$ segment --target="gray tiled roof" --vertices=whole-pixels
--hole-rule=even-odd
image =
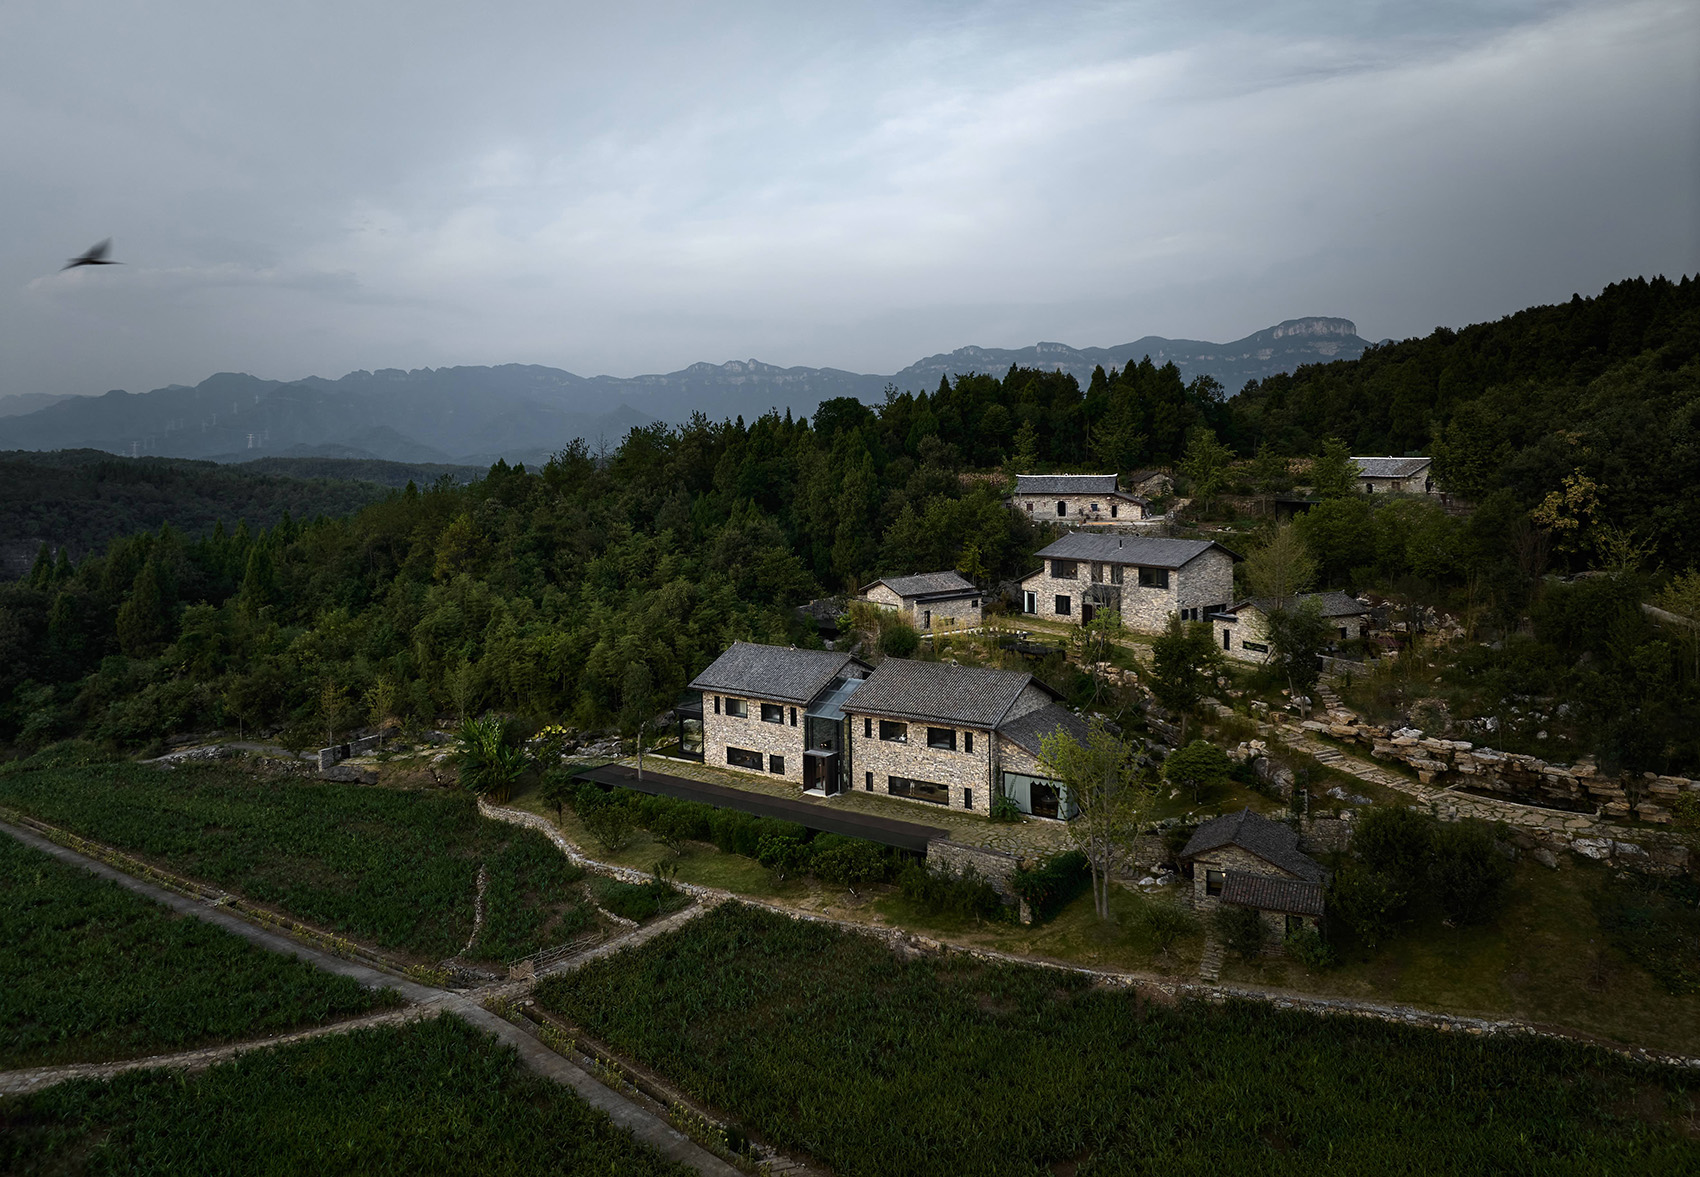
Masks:
[[[1361,456],[1350,459],[1358,466],[1360,477],[1407,479],[1417,474],[1430,465],[1432,459],[1428,457],[1387,457]]]
[[[1245,808],[1238,812],[1214,818],[1198,828],[1181,852],[1180,858],[1191,858],[1201,853],[1231,845],[1245,850],[1305,881],[1322,882],[1327,872],[1298,849],[1299,834],[1288,826],[1261,816]]]
[[[1073,713],[1053,703],[1010,720],[1000,726],[997,731],[1034,756],[1042,756],[1042,737],[1062,731],[1084,745],[1088,737],[1088,727],[1085,721]]]
[[[1366,615],[1370,609],[1354,597],[1339,591],[1320,593],[1298,594],[1293,599],[1295,606],[1313,600],[1319,602],[1322,616],[1326,618]],[[1242,608],[1253,607],[1266,614],[1272,610],[1275,604],[1275,598],[1249,598],[1234,604],[1228,612],[1237,612]]]
[[[733,645],[689,684],[689,688],[806,705],[849,665],[864,665],[847,653],[799,649],[739,642]]]
[[[989,729],[997,725],[1030,682],[1055,695],[1028,673],[895,658],[889,658],[880,664],[844,706],[848,712]]]
[[[973,584],[954,571],[917,574],[903,577],[886,577],[871,583],[860,590],[864,593],[882,583],[904,598],[936,594],[977,595],[979,591]]]
[[[1054,474],[1050,475],[1017,475],[1015,494],[1111,494],[1118,490],[1116,474]]]
[[[1325,915],[1325,892],[1320,882],[1283,878],[1231,870],[1226,873],[1220,899],[1224,903],[1277,912],[1317,916]]]
[[[1181,567],[1212,547],[1227,553],[1237,560],[1239,556],[1211,541],[1070,532],[1038,553],[1039,557],[1095,561],[1173,569]]]

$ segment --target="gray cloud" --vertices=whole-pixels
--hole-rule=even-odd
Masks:
[[[0,170],[10,211],[0,246],[0,392],[141,389],[233,368],[277,378],[376,367],[519,361],[625,374],[740,356],[881,372],[966,343],[1016,347],[1042,338],[1103,345],[1150,333],[1225,340],[1300,313],[1347,314],[1374,338],[1487,318],[1637,273],[1700,271],[1700,9],[1668,0],[1621,3],[1458,5],[1285,4],[871,5],[817,15],[786,6],[431,5],[230,7],[11,10],[0,46]],[[66,256],[111,233],[124,267],[56,274]]]

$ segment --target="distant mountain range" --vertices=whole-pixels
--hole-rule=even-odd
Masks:
[[[1084,388],[1095,366],[1120,366],[1148,355],[1155,364],[1173,362],[1185,379],[1211,374],[1232,393],[1248,381],[1313,363],[1356,358],[1369,345],[1349,319],[1315,317],[1290,320],[1229,344],[1147,337],[1117,347],[1079,349],[1052,342],[1015,350],[969,347],[923,359],[892,375],[869,375],[828,368],[780,367],[753,360],[697,365],[663,375],[582,377],[559,369],[524,365],[354,372],[336,380],[271,381],[240,373],[219,373],[192,388],[176,385],[137,395],[118,390],[94,397],[69,397],[26,409],[34,394],[0,399],[0,450],[102,449],[113,453],[245,461],[264,457],[380,459],[399,462],[487,465],[498,457],[536,464],[575,438],[616,443],[633,427],[657,421],[680,422],[699,410],[712,419],[757,416],[771,408],[810,416],[822,400],[844,396],[877,402],[888,385],[907,391],[933,391],[942,377],[975,372],[1002,375],[1012,364],[1073,373]]]

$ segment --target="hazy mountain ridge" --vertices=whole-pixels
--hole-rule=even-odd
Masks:
[[[755,360],[695,364],[666,374],[585,377],[540,365],[359,370],[333,380],[315,376],[285,383],[240,373],[218,373],[192,388],[177,384],[138,395],[116,390],[102,396],[69,398],[25,414],[0,418],[0,449],[41,450],[86,447],[117,453],[240,461],[267,456],[337,457],[422,463],[487,465],[499,457],[535,464],[577,438],[614,444],[633,427],[659,421],[680,422],[699,410],[712,419],[753,418],[773,408],[808,416],[822,400],[843,396],[876,403],[888,385],[907,391],[932,391],[941,378],[974,371],[1001,375],[1012,365],[1070,372],[1085,387],[1095,366],[1118,367],[1148,356],[1155,364],[1174,363],[1185,379],[1212,374],[1232,393],[1249,380],[1292,370],[1304,364],[1356,358],[1369,346],[1349,319],[1295,318],[1227,344],[1150,336],[1109,348],[1078,348],[1050,341],[1019,349],[968,347],[928,357],[890,376],[823,368],[782,367]]]

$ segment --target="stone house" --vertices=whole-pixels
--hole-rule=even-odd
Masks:
[[[1057,704],[1059,694],[1026,672],[893,658],[883,661],[842,704],[849,721],[854,788],[989,815],[995,795],[1009,795],[1024,812],[1035,816],[1065,819],[1077,812],[1061,782],[1052,778],[1039,762],[1041,737],[1060,730],[1082,740],[1087,736],[1084,722]]]
[[[807,791],[837,794],[848,784],[848,745],[844,715],[838,704],[870,673],[870,666],[846,653],[800,649],[736,642],[688,685],[702,693],[703,763],[784,778]]]
[[[1191,879],[1193,908],[1205,914],[1222,904],[1251,908],[1260,912],[1268,937],[1278,942],[1288,933],[1308,926],[1320,929],[1325,917],[1325,889],[1329,873],[1299,850],[1299,834],[1286,825],[1245,810],[1217,817],[1199,826],[1178,856],[1177,864]]]
[[[1119,490],[1117,475],[1074,474],[1038,475],[1022,474],[1016,476],[1016,487],[1009,501],[1011,507],[1036,519],[1068,523],[1106,523],[1114,521],[1140,520],[1146,518],[1149,499]]]
[[[1206,614],[1216,630],[1224,653],[1237,660],[1266,663],[1270,655],[1267,619],[1275,604],[1273,599],[1256,598],[1240,601],[1224,611]],[[1368,637],[1370,627],[1370,606],[1342,592],[1333,591],[1323,593],[1299,594],[1292,599],[1294,608],[1312,600],[1317,603],[1323,617],[1333,625],[1339,641]]]
[[[882,578],[860,589],[863,600],[901,611],[923,632],[938,628],[975,628],[981,624],[982,592],[954,570],[901,577]]]
[[[1233,599],[1233,564],[1242,558],[1213,541],[1175,539],[1075,532],[1064,536],[1039,552],[1044,565],[1021,580],[1022,612],[1037,617],[1086,624],[1103,608],[1118,609],[1124,625],[1137,632],[1161,633],[1173,614],[1192,621],[1226,610]]]
[[[1380,494],[1394,493],[1421,494],[1433,493],[1435,488],[1432,472],[1432,459],[1427,457],[1395,457],[1361,456],[1350,459],[1358,466],[1358,484],[1365,493]]]

